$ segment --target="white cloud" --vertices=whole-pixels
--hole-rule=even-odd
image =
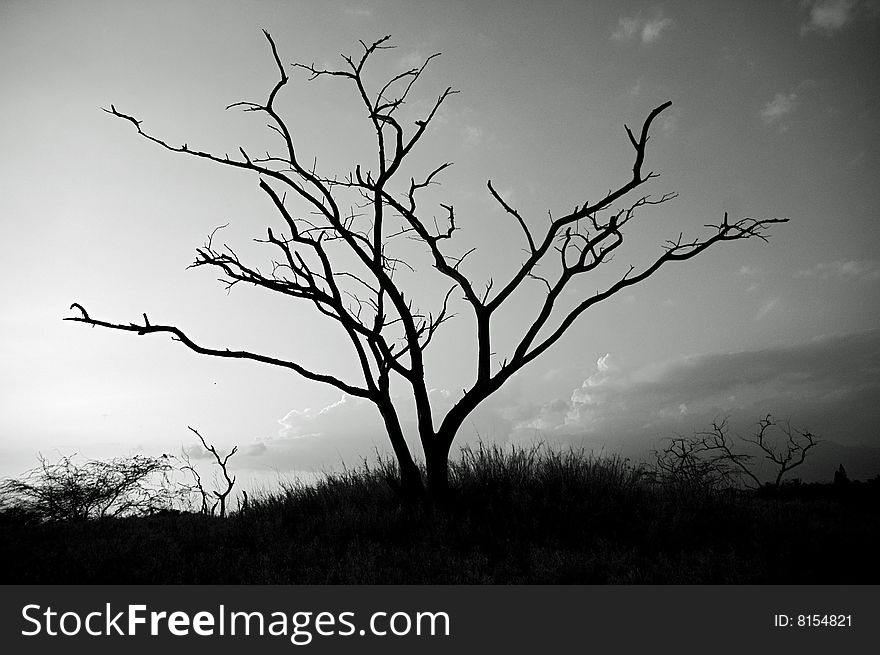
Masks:
[[[182,449],[184,455],[194,460],[205,459],[212,459],[213,455],[200,444],[194,444],[188,447],[184,446]]]
[[[730,416],[732,424],[743,429],[769,413],[843,444],[865,444],[876,437],[876,425],[880,423],[880,376],[880,330],[820,338],[801,345],[732,353],[716,353],[680,358],[629,371],[607,354],[598,359],[593,370],[569,393],[542,403],[533,402],[533,382],[515,375],[501,390],[480,406],[461,431],[453,449],[475,441],[527,443],[542,440],[552,447],[583,446],[596,452],[619,452],[643,461],[663,438],[707,428],[715,418]],[[358,467],[364,458],[375,462],[375,450],[390,456],[390,446],[375,408],[369,403],[347,396],[322,409],[290,411],[282,420],[281,438],[263,439],[245,451],[239,465],[251,470],[279,472],[339,469],[341,464]],[[401,421],[414,455],[420,455],[412,407],[400,406]],[[455,398],[445,390],[430,391],[436,418],[446,413]]]
[[[838,260],[829,263],[821,262],[810,268],[797,271],[794,276],[801,278],[812,278],[825,280],[832,279],[875,281],[880,280],[880,261],[874,260]]]
[[[808,17],[801,26],[801,34],[805,35],[815,31],[830,35],[842,28],[851,21],[854,8],[857,0],[804,0],[801,5],[809,10]]]
[[[400,67],[407,70],[420,68],[425,61],[426,58],[421,51],[415,50],[401,57],[398,61]]]
[[[618,23],[618,27],[612,34],[612,39],[621,41],[631,39],[639,29],[640,19],[635,17],[631,18],[627,17],[621,17]]]
[[[267,452],[267,445],[263,442],[258,442],[247,447],[243,454],[247,457],[258,457],[262,455]]]
[[[643,44],[649,44],[659,40],[662,32],[673,25],[673,20],[669,18],[663,18],[651,21],[644,24],[642,28],[641,36]]]
[[[674,134],[678,127],[678,110],[673,108],[673,111],[661,118],[660,125],[661,132],[668,137]]]
[[[755,317],[756,321],[760,320],[764,318],[778,307],[780,302],[780,297],[773,297],[764,302],[758,311]]]
[[[754,267],[743,264],[737,272],[738,275],[748,281],[745,291],[748,294],[752,294],[758,291],[762,286],[760,281],[761,275],[760,270]]]
[[[464,141],[465,145],[470,146],[476,146],[481,142],[483,135],[483,131],[481,128],[474,126],[467,126],[463,129]]]
[[[595,371],[567,398],[556,399],[536,408],[516,425],[524,437],[539,429],[538,438],[550,441],[587,441],[610,449],[632,451],[632,446],[646,447],[657,443],[657,439],[706,427],[714,418],[732,416],[740,425],[748,425],[769,413],[790,419],[798,426],[808,425],[820,434],[842,442],[859,443],[873,437],[880,412],[875,399],[880,396],[880,329],[847,335],[824,337],[800,345],[734,353],[717,353],[681,358],[630,372],[612,364],[608,355],[598,361]]]
[[[373,425],[380,426],[377,413],[373,405],[364,399],[343,395],[339,400],[318,410],[307,408],[301,410],[293,409],[277,422],[282,426],[278,436],[284,439],[300,439],[310,437],[321,437],[329,434],[333,435],[346,434],[360,426],[364,427]]]
[[[783,118],[789,115],[796,109],[798,96],[794,91],[788,94],[778,93],[760,110],[760,116],[766,125],[779,124]]]
[[[668,17],[663,16],[662,12],[656,11],[652,18],[643,17],[641,13],[631,17],[620,17],[617,28],[612,32],[611,39],[619,41],[627,41],[635,37],[639,37],[643,45],[649,45],[658,41],[663,33],[674,25],[674,20]]]

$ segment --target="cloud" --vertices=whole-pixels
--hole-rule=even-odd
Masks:
[[[758,321],[764,318],[773,311],[777,308],[780,302],[780,298],[776,297],[773,297],[764,302],[762,306],[759,309],[755,317],[755,320]]]
[[[800,278],[825,280],[834,279],[873,281],[880,280],[880,260],[839,260],[827,263],[821,262],[808,269],[803,269],[796,272],[794,276]]]
[[[841,29],[852,20],[853,11],[857,3],[856,0],[804,0],[800,5],[808,10],[808,16],[801,26],[801,34],[806,35],[812,32],[819,32],[829,36]]]
[[[769,413],[796,426],[812,430],[824,439],[850,447],[876,440],[876,427],[880,419],[880,329],[851,334],[826,336],[799,345],[729,353],[712,353],[678,358],[635,369],[623,367],[611,354],[602,355],[580,384],[567,393],[545,402],[533,401],[533,382],[518,374],[480,407],[463,427],[452,451],[474,441],[530,443],[540,439],[552,447],[580,446],[596,452],[618,452],[643,462],[666,438],[707,428],[714,419],[728,417],[737,430],[749,431],[756,421]],[[252,471],[275,472],[338,470],[342,465],[358,467],[364,458],[373,463],[376,451],[390,457],[391,449],[377,412],[369,402],[345,396],[323,408],[290,411],[280,422],[280,433],[248,447],[238,465]],[[416,435],[414,409],[405,403],[400,406],[401,422],[416,458],[421,452]],[[436,389],[430,392],[436,418],[446,413],[455,398],[446,390]]]
[[[355,19],[370,18],[373,16],[372,10],[366,7],[360,6],[349,6],[342,9],[343,13],[346,17]]]
[[[876,436],[875,427],[880,415],[876,400],[880,395],[880,329],[852,334],[822,337],[800,345],[730,353],[718,353],[680,358],[632,371],[616,366],[609,354],[600,358],[593,373],[568,397],[555,399],[536,408],[513,427],[524,437],[536,436],[551,441],[586,443],[625,452],[637,452],[656,445],[659,439],[707,427],[714,418],[730,416],[734,422],[747,427],[770,412],[840,443],[863,443]]]
[[[283,471],[294,470],[325,470],[337,469],[343,464],[348,466],[357,465],[365,458],[374,462],[376,452],[390,454],[391,448],[379,412],[371,401],[343,394],[338,400],[320,408],[292,409],[278,421],[280,427],[276,436],[261,439],[246,454],[254,456],[246,465],[251,468]],[[411,451],[415,454],[420,453],[416,425],[416,414],[413,404],[405,397],[398,397],[395,404],[403,430],[409,440]],[[440,416],[450,409],[453,399],[448,391],[441,389],[431,389],[429,395],[435,416]]]
[[[380,426],[374,405],[365,399],[344,395],[339,400],[317,410],[306,408],[301,410],[293,409],[277,422],[282,426],[279,432],[280,439],[300,439],[330,435],[345,436],[354,431],[373,424]]]
[[[198,460],[213,459],[213,455],[200,444],[194,444],[190,446],[182,448],[184,455],[194,460]]]
[[[766,125],[779,124],[783,118],[791,114],[797,107],[798,94],[794,92],[786,94],[782,93],[777,93],[772,100],[766,103],[760,112],[760,116]]]
[[[744,291],[749,294],[753,294],[760,289],[762,285],[760,279],[762,276],[760,270],[754,267],[746,265],[742,265],[737,271],[737,275],[749,281],[749,282]]]
[[[421,51],[415,50],[399,58],[398,63],[400,67],[407,70],[414,69],[419,69],[425,61],[426,58]]]
[[[664,18],[647,22],[643,25],[641,33],[642,42],[645,44],[649,44],[659,40],[662,32],[673,25],[673,20],[669,18]]]
[[[631,17],[620,17],[617,28],[612,32],[611,39],[619,41],[628,41],[635,37],[639,38],[643,45],[650,45],[658,41],[663,33],[674,25],[674,20],[663,16],[662,12],[656,11],[651,19],[642,16],[641,12]]]
[[[477,145],[481,142],[483,135],[483,131],[481,128],[474,126],[467,126],[463,129],[464,139],[464,145],[473,147]]]
[[[264,442],[258,442],[247,447],[243,453],[244,456],[249,457],[258,457],[266,453],[267,447]]]
[[[673,111],[662,117],[660,121],[660,129],[663,134],[668,137],[674,134],[678,128],[678,114],[679,112],[678,108],[673,108]]]

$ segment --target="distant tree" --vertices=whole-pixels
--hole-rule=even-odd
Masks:
[[[205,488],[199,473],[192,463],[189,454],[183,449],[181,456],[183,463],[181,470],[189,473],[193,480],[191,484],[185,485],[188,490],[198,495],[200,502],[200,512],[206,515],[210,513],[213,515],[219,504],[219,515],[225,518],[227,499],[233,488],[236,480],[235,476],[229,477],[228,464],[230,458],[237,453],[239,446],[235,446],[222,458],[214,445],[209,445],[198,431],[193,428],[187,428],[196,435],[206,451],[211,454],[222,475],[225,482],[225,489],[217,489],[209,493]],[[208,504],[212,493],[216,500],[209,509]]]
[[[758,422],[754,435],[738,438],[754,452],[745,452],[734,444],[729,435],[728,419],[713,422],[710,430],[697,432],[692,436],[671,438],[663,449],[655,453],[655,467],[660,476],[676,481],[718,487],[744,485],[755,489],[767,486],[778,487],[787,473],[801,465],[806,460],[808,452],[821,442],[811,431],[795,429],[790,422],[781,425],[769,414]],[[772,481],[762,482],[759,471],[753,463],[757,457],[770,463],[773,473]],[[777,428],[784,438],[770,436],[770,428]]]
[[[850,480],[842,463],[838,468],[834,474],[833,483],[835,487],[842,488],[849,486]]]
[[[559,300],[573,281],[607,263],[624,241],[624,230],[642,209],[670,201],[677,193],[652,197],[642,190],[657,174],[644,168],[650,125],[672,102],[663,103],[650,112],[639,131],[623,126],[634,155],[632,171],[621,184],[592,202],[576,194],[573,210],[553,211],[537,220],[522,213],[488,181],[487,191],[522,234],[525,250],[510,278],[479,285],[465,272],[464,261],[474,248],[447,252],[459,225],[453,204],[440,204],[444,217],[439,223],[423,205],[424,193],[451,164],[444,161],[420,177],[402,177],[403,164],[425,135],[441,106],[457,91],[446,87],[415,124],[406,126],[398,113],[435,54],[418,67],[398,72],[382,84],[369,84],[365,71],[376,55],[392,47],[387,36],[369,44],[362,42],[360,56],[343,56],[344,66],[328,70],[312,64],[292,64],[311,79],[334,78],[351,85],[375,138],[376,161],[370,170],[357,165],[342,175],[317,171],[317,162],[305,161],[295,145],[294,133],[276,109],[276,99],[290,79],[271,36],[265,32],[280,77],[264,102],[238,102],[229,106],[265,115],[280,141],[282,151],[258,157],[241,146],[235,158],[169,142],[144,130],[141,121],[111,105],[105,111],[133,125],[139,135],[167,150],[256,174],[259,186],[279,215],[281,228],[268,227],[260,241],[277,253],[268,273],[243,260],[230,246],[215,244],[216,229],[197,252],[193,265],[219,268],[229,289],[242,281],[312,305],[316,311],[343,328],[363,380],[349,380],[270,355],[196,343],[177,326],[151,323],[144,313],[142,322],[119,323],[93,318],[79,302],[71,306],[79,314],[65,319],[143,335],[166,332],[194,352],[215,357],[247,359],[282,368],[375,404],[399,464],[400,487],[407,498],[442,499],[448,489],[448,457],[452,443],[467,417],[516,373],[549,350],[585,311],[653,275],[666,263],[689,260],[718,242],[767,237],[766,228],[787,218],[744,218],[730,222],[726,213],[704,238],[667,240],[654,260],[639,268],[633,266],[607,286],[567,307]],[[473,320],[477,351],[473,380],[443,417],[434,415],[426,379],[425,354],[441,325],[451,317],[449,302],[453,292],[460,294]],[[428,260],[450,286],[430,311],[419,309],[400,282],[399,273],[415,267],[392,250],[403,239],[420,244]],[[493,320],[519,290],[535,282],[545,290],[509,351],[502,354]],[[392,394],[392,379],[403,383],[416,407],[418,436],[424,453],[426,476],[424,480],[405,438],[398,399]]]
[[[199,508],[198,512],[206,516],[210,515],[209,500],[212,496],[205,488],[201,475],[199,471],[192,462],[191,457],[185,448],[182,448],[179,458],[181,462],[180,469],[184,474],[191,478],[191,482],[182,482],[183,487],[187,493],[198,497]]]
[[[109,517],[149,515],[165,510],[170,510],[179,499],[179,490],[170,477],[175,468],[171,457],[164,455],[157,457],[140,455],[103,461],[93,460],[77,463],[74,456],[64,456],[57,462],[50,462],[40,454],[38,466],[17,479],[7,479],[0,482],[0,497],[4,506],[40,520],[82,520]]]

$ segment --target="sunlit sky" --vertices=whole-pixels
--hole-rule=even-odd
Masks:
[[[512,380],[463,427],[460,440],[533,441],[638,455],[677,433],[687,434],[727,415],[742,434],[770,412],[843,447],[880,447],[880,257],[878,253],[880,2],[861,0],[769,0],[758,2],[455,2],[377,1],[325,2],[6,2],[0,3],[0,232],[4,271],[0,283],[0,475],[17,474],[34,463],[34,455],[77,452],[94,458],[192,447],[188,424],[224,449],[238,443],[240,471],[300,471],[355,464],[385,442],[373,408],[285,371],[253,363],[202,358],[162,335],[143,337],[61,321],[74,300],[102,319],[176,324],[203,344],[277,354],[343,376],[355,376],[355,363],[340,337],[309,308],[260,290],[237,287],[228,295],[211,270],[185,270],[212,228],[229,222],[224,240],[243,245],[277,221],[252,175],[166,151],[138,137],[131,125],[100,111],[111,103],[169,142],[232,155],[240,144],[259,151],[276,143],[261,116],[223,109],[237,100],[263,101],[278,76],[261,29],[271,31],[283,61],[337,66],[364,41],[391,34],[397,47],[376,59],[373,82],[401,71],[440,51],[415,91],[406,116],[418,119],[447,85],[457,88],[413,156],[413,175],[452,160],[433,194],[439,202],[454,203],[459,224],[450,252],[479,247],[465,269],[479,284],[507,277],[522,257],[522,234],[486,192],[487,180],[535,226],[626,181],[633,159],[622,123],[638,126],[654,106],[673,100],[652,133],[646,166],[659,173],[649,192],[677,191],[678,199],[639,216],[611,267],[648,264],[668,237],[703,235],[722,216],[789,217],[766,244],[753,240],[719,245],[693,260],[673,266],[588,312],[556,347]],[[301,70],[289,69],[291,80],[278,101],[302,151],[328,176],[370,161],[371,128],[354,92],[339,79],[309,82]],[[474,379],[472,326],[462,302],[427,358],[435,412],[440,413]],[[442,290],[427,258],[412,262],[411,292],[429,310]],[[528,297],[500,322],[501,344],[525,326]],[[873,476],[863,450],[845,450],[858,474]],[[568,299],[594,293],[602,282],[578,280]]]

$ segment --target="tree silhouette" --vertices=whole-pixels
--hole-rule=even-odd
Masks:
[[[351,381],[266,354],[200,345],[174,325],[152,324],[144,313],[142,323],[116,323],[94,318],[77,302],[70,307],[80,313],[65,319],[144,335],[164,332],[197,353],[218,357],[246,359],[284,368],[375,404],[399,463],[400,487],[405,497],[436,501],[444,497],[448,488],[448,457],[453,441],[466,418],[513,375],[551,348],[586,310],[652,275],[668,262],[688,260],[718,242],[756,237],[765,240],[767,227],[786,218],[743,218],[730,223],[727,214],[703,238],[668,240],[655,259],[642,269],[631,268],[607,287],[561,311],[558,300],[571,281],[605,264],[624,241],[624,229],[642,208],[669,202],[677,193],[653,197],[640,191],[657,174],[643,169],[650,126],[672,102],[664,102],[649,113],[640,130],[624,129],[635,154],[630,177],[593,203],[581,198],[571,211],[542,218],[546,226],[539,229],[488,182],[488,192],[521,232],[526,250],[514,273],[502,283],[475,284],[461,266],[473,249],[454,254],[447,252],[458,226],[453,204],[440,204],[444,215],[441,224],[417,204],[450,164],[444,161],[422,177],[409,177],[400,184],[402,164],[425,135],[441,106],[457,91],[446,87],[413,126],[404,123],[399,112],[430,62],[440,54],[430,55],[420,67],[399,72],[380,86],[370,86],[364,73],[372,59],[391,47],[388,36],[363,46],[359,57],[343,55],[344,66],[328,70],[312,64],[293,63],[294,70],[305,71],[309,80],[332,77],[351,85],[367,113],[375,137],[376,159],[373,169],[365,170],[359,165],[343,176],[320,173],[315,163],[301,160],[291,129],[276,109],[275,100],[290,80],[270,33],[264,31],[280,76],[265,102],[238,102],[226,107],[264,114],[282,143],[282,152],[256,157],[242,147],[234,158],[171,143],[144,130],[141,121],[111,106],[105,111],[134,125],[139,135],[168,150],[254,173],[262,190],[282,219],[281,228],[268,228],[260,241],[277,252],[269,274],[242,260],[230,246],[215,246],[216,229],[198,251],[193,265],[219,268],[228,287],[244,282],[311,303],[318,312],[344,329],[363,379]],[[451,317],[450,296],[460,294],[474,322],[477,351],[474,379],[443,417],[434,416],[426,380],[425,354],[440,326]],[[417,241],[450,288],[429,312],[418,308],[399,282],[400,271],[413,266],[391,251],[400,238]],[[509,353],[499,361],[492,320],[521,287],[537,282],[545,289]],[[426,473],[424,481],[405,438],[398,403],[392,393],[392,381],[402,382],[414,402]],[[346,207],[344,200],[355,192],[359,201]]]
[[[126,516],[143,516],[173,509],[181,495],[171,479],[174,469],[173,458],[164,454],[158,457],[138,455],[107,460],[88,460],[79,464],[73,456],[62,456],[58,462],[51,462],[42,455],[38,456],[39,466],[27,472],[19,479],[7,479],[0,481],[0,505],[6,505],[42,521],[77,521]]]
[[[712,422],[711,430],[696,432],[692,437],[673,437],[662,450],[655,453],[656,470],[662,477],[674,481],[713,487],[733,486],[742,484],[753,489],[768,487],[778,488],[787,473],[804,463],[810,450],[820,443],[818,437],[808,430],[800,430],[792,426],[790,421],[781,425],[769,414],[758,421],[754,436],[738,438],[744,443],[751,444],[761,457],[772,465],[775,476],[772,482],[762,482],[752,464],[755,455],[737,450],[728,434],[729,428],[727,418]],[[785,440],[771,438],[769,434],[771,428],[776,428],[784,434]],[[835,475],[835,484],[841,474],[842,466]],[[847,477],[844,470],[841,476]]]
[[[198,496],[200,503],[200,513],[213,515],[219,505],[219,516],[225,519],[227,499],[233,489],[236,479],[234,475],[230,477],[228,469],[229,459],[238,452],[238,445],[235,446],[222,458],[213,444],[209,445],[201,434],[194,428],[188,426],[189,430],[197,436],[205,451],[210,454],[222,474],[226,486],[225,490],[215,489],[212,493],[216,500],[209,509],[208,500],[211,496],[205,488],[202,481],[201,476],[191,461],[189,453],[183,448],[180,458],[184,462],[180,469],[189,473],[193,480],[193,484],[185,485],[188,491]]]

